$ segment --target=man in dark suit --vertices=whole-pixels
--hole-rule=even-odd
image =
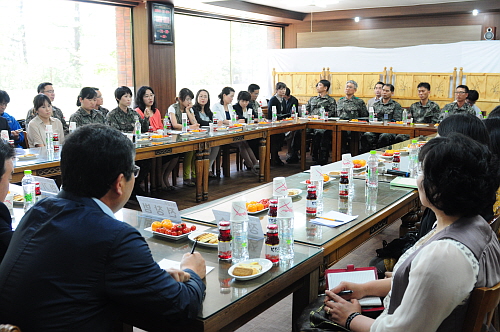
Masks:
[[[40,201],[26,213],[15,232],[0,268],[0,321],[19,326],[24,331],[111,331],[115,322],[120,319],[147,330],[156,329],[160,326],[173,326],[188,319],[196,318],[202,304],[205,287],[202,281],[206,272],[205,262],[199,253],[185,253],[181,262],[181,270],[162,270],[153,259],[148,245],[142,235],[133,227],[114,218],[114,213],[121,209],[128,200],[140,168],[134,165],[135,150],[131,142],[116,129],[100,124],[90,124],[79,128],[66,139],[61,155],[62,190],[56,198],[47,198]]]

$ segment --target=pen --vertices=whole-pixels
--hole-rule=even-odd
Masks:
[[[192,254],[193,254],[197,244],[198,240],[196,240],[192,248],[191,253]]]
[[[336,295],[340,295],[338,296],[351,294],[354,292],[351,290],[345,290],[343,291],[338,292],[340,293],[336,293]],[[319,294],[318,297],[320,296],[324,296],[326,295],[324,292],[323,294]]]
[[[320,216],[317,218],[319,218],[331,221],[337,221],[334,219],[328,218]]]

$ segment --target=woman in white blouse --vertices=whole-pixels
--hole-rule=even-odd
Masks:
[[[43,147],[46,143],[46,135],[45,133],[46,125],[52,125],[52,132],[58,134],[60,144],[63,144],[65,139],[62,124],[60,120],[51,116],[52,114],[52,107],[50,99],[45,94],[39,94],[33,99],[34,110],[37,115],[28,125],[27,134],[28,132],[28,142],[30,147]]]
[[[479,214],[487,206],[492,206],[500,181],[498,162],[486,146],[462,134],[454,133],[446,137],[434,138],[421,148],[419,159],[423,165],[423,173],[417,179],[419,195],[423,205],[433,210],[437,218],[437,227],[421,239],[400,258],[394,269],[393,277],[361,284],[343,282],[326,293],[324,310],[331,319],[353,331],[403,331],[407,332],[444,331],[461,331],[470,293],[475,287],[491,287],[500,281],[500,245],[490,226]],[[384,312],[375,320],[360,314],[361,308],[357,300],[366,296],[384,296]],[[343,298],[336,294],[344,290],[352,290],[353,294]]]

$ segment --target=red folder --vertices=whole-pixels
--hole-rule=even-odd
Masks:
[[[331,273],[349,272],[360,271],[372,270],[374,274],[375,280],[377,280],[378,276],[376,267],[367,267],[355,268],[353,264],[349,264],[346,269],[329,269],[325,270],[325,275],[326,289],[330,289],[328,283],[328,279],[327,275]],[[384,306],[378,306],[376,307],[363,307],[362,310],[363,313],[379,313],[384,310]]]

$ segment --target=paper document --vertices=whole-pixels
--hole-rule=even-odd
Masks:
[[[180,269],[180,262],[167,259],[162,259],[158,264],[160,267],[161,268],[165,270],[171,268]],[[206,266],[206,274],[207,274],[214,269],[214,267],[208,266]]]
[[[331,290],[343,281],[358,283],[364,283],[370,281],[376,280],[375,275],[373,270],[362,270],[360,271],[329,273],[327,274],[328,282],[328,286]],[[363,306],[381,306],[382,303],[379,297],[366,297],[359,300],[360,304]]]
[[[397,177],[389,183],[392,186],[397,186],[411,188],[417,189],[417,185],[416,180],[415,178],[399,177]]]
[[[337,227],[351,221],[356,219],[359,215],[353,216],[352,216],[342,213],[335,211],[330,211],[328,212],[323,214],[311,220],[312,223],[325,226],[332,227]]]

